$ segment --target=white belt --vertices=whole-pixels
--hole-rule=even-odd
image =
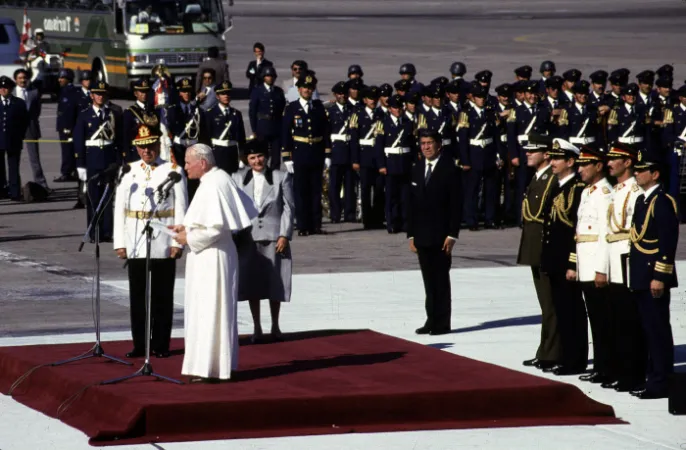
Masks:
[[[442,141],[442,145],[444,146],[449,145],[451,145],[452,141],[451,139],[443,139]]]
[[[517,139],[521,144],[521,142],[528,141],[529,139],[528,135],[524,134],[526,135],[519,135],[518,134]]]
[[[500,141],[504,143],[507,142],[507,134],[501,134],[500,137]]]
[[[492,143],[494,139],[490,138],[485,138],[487,139],[470,139],[470,145],[477,146],[482,148]]]
[[[213,139],[211,139],[212,146],[213,145],[226,147],[237,146],[238,142],[233,140]]]
[[[362,146],[374,146],[375,144],[375,140],[371,138],[369,139],[361,139],[359,140],[359,144]]]
[[[631,144],[641,142],[643,142],[644,138],[639,136],[635,136],[633,137],[619,137],[618,140],[620,143]]]
[[[350,139],[350,135],[344,134],[331,134],[331,141],[334,142],[348,142]]]
[[[182,139],[177,136],[175,136],[173,140],[173,143],[179,145],[183,145],[187,146],[194,145],[198,143],[198,139]]]
[[[579,144],[584,145],[595,142],[595,137],[569,137],[569,142],[573,144]]]
[[[409,147],[385,147],[384,151],[386,155],[394,154],[399,155],[409,153],[411,151]]]
[[[85,142],[85,146],[90,147],[102,147],[106,146],[111,145],[114,143],[112,140],[99,139],[95,139],[93,140],[86,140]]]

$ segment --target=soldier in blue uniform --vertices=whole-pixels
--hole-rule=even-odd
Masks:
[[[485,104],[488,93],[487,89],[481,85],[473,90],[472,95],[474,103],[472,107],[460,113],[458,124],[459,128],[459,136],[460,161],[463,171],[465,197],[464,202],[463,216],[467,226],[472,231],[478,231],[478,202],[480,186],[483,181],[483,193],[482,197],[485,213],[485,228],[490,229],[495,228],[496,211],[499,196],[498,185],[498,171],[502,167],[505,154],[500,152],[502,148],[498,145],[500,119],[497,116],[495,111],[486,109]]]
[[[459,81],[453,81],[448,84],[445,89],[448,100],[446,104],[444,109],[454,118],[456,123],[462,109],[460,96],[461,90]]]
[[[356,111],[359,107],[360,108],[365,106],[361,103],[361,92],[364,86],[362,80],[359,78],[354,78],[346,81],[346,90],[347,102],[352,109]]]
[[[605,90],[608,77],[608,73],[603,70],[599,70],[590,74],[589,78],[591,82],[592,93],[589,97],[589,103],[598,107],[604,104],[605,96]]]
[[[420,92],[424,89],[424,85],[415,79],[417,71],[414,65],[410,63],[407,63],[400,66],[399,73],[402,80],[406,80],[409,84],[408,87],[407,92]]]
[[[419,112],[417,119],[417,130],[426,129],[437,132],[441,139],[442,154],[450,156],[454,160],[459,159],[459,153],[456,147],[455,136],[455,132],[457,121],[450,112],[445,110],[444,103],[446,98],[444,88],[437,84],[430,85],[432,105],[427,112]]]
[[[93,177],[101,173],[113,163],[123,164],[126,153],[118,145],[118,134],[122,132],[122,118],[107,106],[107,100],[109,88],[107,82],[99,81],[91,89],[92,105],[79,113],[74,130],[74,148],[77,161],[77,170],[80,180],[87,183],[88,198],[87,205],[87,219],[90,224],[94,210],[104,193],[107,180],[93,179]],[[99,236],[101,242],[111,242],[113,230],[113,209],[111,204],[106,204],[101,215]],[[95,240],[95,230],[91,229],[91,241]]]
[[[149,100],[149,95],[151,91],[149,83],[147,79],[140,79],[133,84],[133,91],[136,102],[124,111],[123,116],[123,127],[119,145],[122,150],[126,152],[126,162],[132,162],[141,159],[131,141],[137,136],[139,126],[144,125],[155,128],[159,127],[160,122],[160,118]]]
[[[555,62],[548,60],[542,62],[539,68],[539,73],[541,74],[541,78],[539,82],[538,90],[540,95],[545,95],[546,91],[546,87],[545,83],[548,78],[555,76],[556,70]]]
[[[531,77],[533,69],[532,67],[528,65],[524,65],[514,69],[515,76],[515,80],[518,81],[522,80],[527,81],[529,81]]]
[[[661,174],[665,167],[659,153],[641,151],[635,169],[636,182],[645,192],[636,199],[630,234],[631,246],[629,256],[629,286],[637,302],[648,346],[649,360],[645,387],[630,393],[641,399],[665,398],[668,392],[668,377],[673,372],[674,358],[674,346],[670,318],[670,289],[678,286],[675,265],[675,260],[679,231],[676,203],[664,190],[661,184]]]
[[[404,100],[398,95],[394,95],[389,101],[390,115],[379,121],[377,132],[375,147],[380,173],[386,177],[385,192],[385,213],[388,233],[394,234],[406,230],[411,170],[413,162],[417,160],[417,154],[414,123],[405,117],[403,113]]]
[[[389,83],[384,83],[378,87],[378,93],[379,97],[378,110],[384,115],[389,114],[388,106],[388,102],[389,98],[393,95],[393,88]],[[364,102],[362,102],[361,109],[365,108]]]
[[[91,77],[91,70],[83,70],[80,74],[80,88],[75,89],[77,96],[78,111],[81,111],[89,106],[91,102],[90,91],[90,87],[92,82]]]
[[[664,109],[663,116],[661,123],[661,140],[666,157],[666,163],[669,169],[663,182],[666,187],[667,192],[676,200],[679,207],[680,217],[683,222],[684,214],[681,205],[681,196],[680,191],[681,185],[680,168],[681,160],[684,156],[686,149],[686,85],[684,85],[675,92],[679,100],[679,104],[673,107]]]
[[[574,93],[575,102],[564,105],[559,118],[559,131],[558,136],[568,141],[577,146],[586,145],[592,143],[604,148],[604,141],[601,126],[601,122],[597,107],[588,103],[590,92],[590,84],[585,80],[579,80],[572,89]]]
[[[628,83],[628,77],[630,73],[629,69],[622,68],[614,71],[609,75],[608,80],[610,84],[610,91],[605,96],[605,100],[604,105],[608,107],[608,111],[620,104],[622,100],[622,92],[624,88]]]
[[[491,82],[493,74],[490,70],[484,70],[475,74],[475,81],[479,83],[482,86],[486,88],[487,92],[490,90]],[[497,106],[497,97],[489,94],[486,99],[486,107],[493,108],[495,109]],[[522,82],[530,83],[527,81],[523,80]],[[470,88],[470,95],[472,91]]]
[[[364,75],[364,73],[360,65],[356,64],[354,64],[349,66],[347,74],[348,79],[362,79]]]
[[[281,132],[283,111],[286,105],[285,95],[282,89],[274,84],[278,74],[273,66],[267,66],[261,70],[261,74],[263,83],[256,85],[251,95],[249,106],[249,118],[254,137],[259,141],[267,143],[269,163],[270,169],[279,169],[281,165]]]
[[[410,120],[417,125],[418,119],[418,105],[422,104],[420,95],[417,91],[416,93],[409,94],[404,97],[405,101],[405,117]],[[390,113],[385,115],[391,114]]]
[[[374,85],[363,90],[362,97],[365,107],[354,113],[350,123],[350,131],[351,139],[350,143],[352,168],[359,173],[360,179],[362,218],[364,229],[374,229],[383,228],[384,216],[384,194],[385,178],[379,171],[379,166],[374,147],[377,122],[386,117],[376,106],[379,95],[379,89]]]
[[[61,149],[61,157],[60,176],[54,179],[54,182],[64,182],[79,181],[75,174],[76,170],[76,161],[74,156],[73,139],[73,131],[77,116],[80,110],[76,89],[73,85],[73,71],[70,69],[61,69],[58,75],[58,80],[60,87],[57,104],[56,130],[59,137]]]
[[[0,199],[5,197],[5,186],[9,180],[8,186],[9,196],[12,201],[21,201],[21,185],[19,168],[24,137],[29,124],[29,120],[26,103],[23,99],[13,96],[12,92],[15,87],[15,82],[7,76],[1,76],[0,81]],[[8,169],[8,180],[5,179],[6,168],[5,163],[5,156],[7,157]]]
[[[572,91],[573,86],[581,79],[582,73],[577,69],[571,69],[563,73],[563,77],[564,81],[562,88],[564,96],[566,97],[566,101],[570,103],[574,101],[574,95]]]
[[[297,82],[299,99],[288,104],[285,110],[282,125],[282,157],[288,172],[293,173],[296,216],[299,236],[307,236],[311,234],[323,234],[321,227],[321,217],[322,175],[326,160],[330,158],[331,148],[330,136],[331,132],[325,108],[320,100],[313,100],[312,96],[318,80],[310,73],[305,73]]]
[[[539,110],[537,106],[537,98],[538,86],[536,82],[529,82],[526,87],[525,94],[525,101],[519,106],[510,111],[507,121],[508,158],[514,169],[515,187],[512,205],[508,205],[507,209],[516,219],[517,225],[522,226],[521,207],[525,190],[533,174],[526,164],[526,151],[523,146],[527,143],[529,133],[545,134],[546,130],[545,120],[541,119]]]
[[[466,65],[462,62],[457,61],[452,63],[450,67],[450,74],[452,80],[456,80],[463,79],[467,71]]]
[[[508,160],[507,120],[513,107],[513,97],[514,93],[512,85],[506,83],[496,87],[496,92],[498,100],[498,105],[494,112],[498,118],[497,135],[496,137],[498,149],[498,154],[502,161],[498,170],[497,193],[498,206],[497,207],[496,221],[500,226],[504,226],[509,220],[508,215],[507,206],[512,204],[511,168],[511,164]],[[500,201],[500,194],[502,191],[503,201]]]
[[[332,223],[339,223],[341,219],[341,213],[343,213],[343,219],[347,222],[356,222],[356,176],[352,169],[351,150],[351,136],[350,131],[353,118],[354,113],[361,109],[347,102],[346,95],[348,91],[346,82],[338,82],[332,88],[336,101],[327,107],[327,114],[329,121],[329,128],[331,132],[331,146],[328,193],[330,209],[330,215]],[[343,188],[343,198],[340,197]]]
[[[648,109],[644,106],[637,104],[638,87],[634,82],[624,87],[622,94],[622,102],[616,106],[612,108],[609,114],[607,124],[607,135],[608,143],[618,142],[635,146],[638,150],[645,149],[647,145],[647,140],[649,136],[651,120]]]
[[[558,76],[551,76],[546,81],[546,90],[547,96],[540,101],[538,105],[544,125],[546,134],[553,137],[561,137],[560,132],[560,117],[564,106],[570,103],[562,91],[564,80]]]
[[[639,88],[639,95],[637,99],[637,104],[642,105],[647,107],[651,107],[654,99],[653,96],[653,86],[655,79],[655,73],[651,70],[645,70],[636,75],[636,77]]]
[[[403,98],[405,98],[410,90],[411,84],[408,80],[402,79],[395,82],[393,86],[395,90],[397,95],[399,95]],[[420,95],[423,89],[423,85],[422,88],[414,91]]]
[[[218,103],[207,111],[205,115],[205,133],[211,144],[218,167],[230,174],[236,172],[241,164],[239,157],[239,148],[245,144],[246,139],[243,118],[241,112],[230,106],[232,85],[228,80],[215,88]]]

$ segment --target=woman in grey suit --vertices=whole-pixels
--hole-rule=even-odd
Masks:
[[[290,242],[293,230],[293,215],[294,207],[292,177],[290,173],[271,169],[266,166],[266,157],[267,151],[265,143],[253,140],[247,142],[243,149],[248,161],[248,167],[232,175],[236,183],[256,204],[259,214],[252,222],[252,239],[254,244],[239,254],[240,261],[239,276],[239,300],[248,300],[253,318],[254,328],[253,342],[260,342],[263,338],[260,316],[260,300],[269,299],[272,322],[271,333],[274,340],[283,340],[279,325],[279,315],[281,302],[290,302],[292,265]]]

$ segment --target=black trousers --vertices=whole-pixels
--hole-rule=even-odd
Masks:
[[[173,297],[176,268],[176,259],[151,259],[151,350],[156,351],[168,351],[171,336],[173,317]],[[146,307],[145,291],[146,285],[146,261],[143,257],[129,260],[128,268],[130,295],[130,307],[131,327],[134,349],[141,351],[145,351]]]
[[[588,354],[588,327],[586,311],[580,285],[577,281],[567,281],[564,272],[560,274],[549,274],[553,299],[562,349],[561,358],[557,361],[563,365],[581,370],[587,368]]]
[[[4,189],[6,184],[8,187],[8,193],[11,198],[19,198],[21,195],[21,184],[20,171],[21,149],[15,150],[0,150],[0,189]],[[7,167],[5,164],[5,154],[7,158]],[[5,175],[6,171],[8,176]]]
[[[323,166],[317,165],[294,165],[294,171],[293,175],[296,219],[298,230],[305,231],[314,232],[321,229],[322,210],[321,199],[322,201],[323,173]]]
[[[608,297],[609,292],[607,288],[596,288],[594,282],[582,282],[581,286],[586,305],[591,331],[593,348],[594,362],[593,366],[595,371],[614,379],[617,373],[616,350],[614,344],[614,322],[611,315],[611,309]]]
[[[401,231],[407,229],[407,216],[410,192],[410,174],[390,174],[385,176],[386,183],[385,188],[385,199],[386,221],[388,231]]]
[[[497,205],[499,199],[498,180],[498,170],[496,166],[488,169],[477,169],[473,168],[463,173],[464,187],[465,188],[463,213],[465,222],[468,227],[472,227],[477,226],[479,219],[479,204],[478,200],[480,191],[481,182],[483,181],[483,191],[482,196],[485,213],[485,224],[490,225],[494,224],[495,220]]]
[[[68,176],[73,175],[76,170],[76,161],[73,144],[72,142],[62,142],[60,143],[61,149],[61,162],[60,171],[61,175]],[[71,136],[60,132],[59,135],[59,139],[62,141],[68,140]]]
[[[670,321],[670,304],[671,296],[670,291],[666,289],[662,297],[658,299],[653,298],[649,290],[637,290],[633,292],[637,301],[648,349],[649,359],[647,371],[646,389],[664,394],[668,388],[668,376],[673,373],[674,359],[674,347],[672,331]]]
[[[342,212],[344,221],[353,222],[356,220],[356,211],[357,203],[356,188],[357,174],[353,170],[351,165],[341,165],[331,164],[329,171],[329,178],[328,193],[330,208],[330,217],[333,222],[340,222]],[[341,198],[341,191],[343,188],[343,195]]]
[[[451,286],[449,273],[452,261],[452,256],[445,253],[440,246],[421,247],[417,248],[419,262],[425,289],[425,306],[427,318],[424,325],[433,330],[450,329],[451,325]]]
[[[114,193],[111,187],[107,198],[103,201],[102,214],[99,223],[99,237],[101,242],[104,239],[111,239],[113,235],[113,221],[114,199]],[[87,190],[89,199],[86,204],[87,208],[87,221],[89,225],[106,188],[106,183],[94,180],[88,182]],[[90,231],[90,238],[95,239],[95,226]],[[90,172],[88,175],[91,176]]]
[[[645,382],[647,360],[648,360],[646,343],[636,298],[624,284],[610,284],[608,288],[608,300],[611,310],[614,349],[616,349],[616,379],[631,383],[641,383]]]
[[[552,362],[556,362],[560,359],[561,351],[561,344],[552,292],[551,283],[547,274],[541,272],[538,267],[531,267],[532,275],[542,315],[540,342],[536,354],[536,358],[543,361]]]
[[[378,169],[371,167],[360,167],[360,180],[362,215],[362,220],[365,228],[379,228],[383,226],[385,209],[384,205],[385,201],[384,194],[385,179],[383,175],[378,172]]]

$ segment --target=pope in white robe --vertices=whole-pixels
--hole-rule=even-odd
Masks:
[[[211,147],[197,143],[186,151],[185,168],[190,179],[200,179],[200,185],[191,203],[181,226],[169,226],[177,233],[174,240],[190,248],[186,264],[185,287],[185,353],[182,370],[182,375],[203,379],[229,379],[238,364],[237,300],[239,262],[232,234],[251,226],[251,221],[258,213],[253,201],[238,189],[235,183],[227,173],[216,167]]]

